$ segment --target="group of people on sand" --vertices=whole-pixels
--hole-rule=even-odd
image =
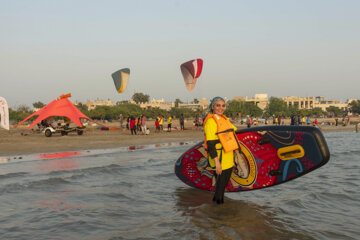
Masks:
[[[291,118],[290,126],[291,125],[296,125],[294,126],[305,125],[309,125],[313,124],[311,125],[318,127],[318,121],[315,117],[315,119],[312,123],[309,116],[305,117],[305,116],[296,115],[292,115]]]
[[[149,135],[150,131],[146,124],[147,120],[145,115],[142,115],[136,118],[132,115],[128,115],[126,123],[126,128],[131,131],[131,135],[136,135],[140,132],[144,135]],[[155,120],[155,132],[166,131],[171,133],[172,127],[173,116],[169,115],[167,119],[167,128],[164,129],[163,124],[164,126],[164,118],[160,113],[157,118]],[[181,130],[184,130],[184,117],[182,113],[179,120],[180,122]],[[120,127],[124,128],[123,123],[124,119],[122,114],[121,113],[119,117],[120,119]]]
[[[290,117],[290,125],[298,126],[301,125],[309,125],[318,126],[318,121],[316,118],[313,122],[308,115],[307,117],[298,115],[294,115]],[[285,123],[284,118],[285,120],[285,116],[279,116],[281,115],[277,116],[272,116],[272,125],[284,125]],[[258,123],[258,120],[248,115],[246,118],[246,124],[248,128],[249,128],[254,125],[255,127]],[[269,121],[269,119],[265,119],[264,122],[264,124],[271,124],[271,117]]]
[[[337,126],[341,124],[342,125],[342,126],[346,126],[350,124],[350,117],[348,116],[346,117],[344,116],[341,121],[341,123],[340,122],[338,118],[336,117],[334,120],[334,125]]]
[[[157,118],[155,120],[155,132],[157,132],[164,131],[164,127],[163,128],[164,122],[164,118],[160,113]],[[167,119],[167,129],[165,129],[165,131],[170,132],[171,132],[172,128],[173,115],[169,115]],[[182,114],[181,115],[180,120],[181,130],[183,130],[184,120],[184,118]],[[182,124],[181,122],[182,120]]]
[[[126,122],[126,129],[130,130],[131,131],[131,135],[136,135],[141,132],[144,135],[148,135],[150,132],[146,125],[147,120],[145,116],[143,115],[140,116],[136,118],[132,115],[128,115]],[[123,124],[124,119],[122,114],[121,113],[119,117],[120,119],[120,127],[122,128],[124,127]]]

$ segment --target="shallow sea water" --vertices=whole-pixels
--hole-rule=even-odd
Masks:
[[[334,132],[324,134],[330,149],[331,157],[328,164],[302,177],[288,183],[266,189],[239,193],[226,193],[225,205],[212,204],[212,193],[190,188],[174,175],[174,164],[178,157],[195,143],[175,143],[129,148],[55,154],[36,154],[9,159],[0,158],[0,239],[248,239],[360,239],[360,134],[352,132]]]

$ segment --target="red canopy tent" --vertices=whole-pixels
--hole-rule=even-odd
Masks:
[[[81,127],[83,126],[80,119],[84,118],[95,123],[97,123],[96,122],[85,115],[72,104],[68,98],[69,97],[71,97],[71,93],[66,95],[62,95],[58,98],[48,104],[36,112],[32,114],[16,125],[15,127],[26,121],[32,117],[38,115],[38,116],[35,121],[33,121],[27,129],[30,129],[31,127],[45,119],[47,119],[54,116],[61,116],[69,118],[72,121],[78,126]]]

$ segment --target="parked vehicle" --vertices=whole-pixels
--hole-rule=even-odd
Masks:
[[[79,135],[82,135],[85,127],[81,127],[69,128],[59,127],[55,128],[51,126],[47,127],[43,130],[43,131],[46,137],[50,137],[54,134],[56,133],[60,133],[62,136],[67,135],[71,132],[75,132]]]

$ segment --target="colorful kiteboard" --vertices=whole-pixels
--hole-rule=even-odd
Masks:
[[[324,165],[329,161],[330,155],[326,142],[320,130],[314,127],[280,126],[266,126],[237,130],[236,135],[240,141],[241,149],[240,157],[247,163],[247,173],[245,178],[241,173],[240,164],[241,159],[234,157],[235,165],[229,182],[225,191],[234,192],[252,190],[264,188],[290,181],[306,174]],[[177,161],[175,165],[175,173],[182,181],[188,185],[196,188],[210,191],[214,191],[215,181],[214,170],[210,167],[207,159],[204,154],[205,150],[202,141],[184,153]]]

